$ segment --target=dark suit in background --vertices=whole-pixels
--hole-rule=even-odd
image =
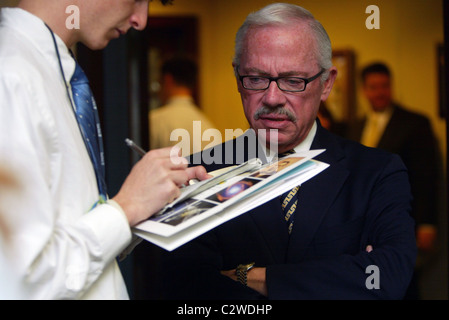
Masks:
[[[429,120],[425,116],[407,110],[397,104],[392,103],[392,114],[376,147],[397,154],[401,157],[408,171],[413,198],[411,214],[415,221],[417,231],[425,226],[429,226],[436,230],[438,225],[439,199],[440,194],[439,188],[443,175],[441,157],[438,145]],[[419,275],[435,254],[435,244],[430,248],[419,250],[415,273],[405,299],[421,299],[421,294],[419,288]],[[360,141],[366,119],[361,119],[350,127],[349,138]]]
[[[365,119],[358,121],[354,126],[350,126],[350,138],[365,144],[398,154],[404,162],[408,170],[413,197],[412,208],[412,215],[416,223],[416,235],[418,251],[415,273],[405,299],[421,299],[419,280],[420,274],[434,257],[438,247],[437,239],[443,235],[445,230],[440,230],[438,220],[442,218],[440,213],[443,209],[443,175],[442,160],[437,141],[433,133],[430,121],[423,115],[405,109],[394,101],[393,93],[392,74],[389,67],[384,62],[372,62],[361,69],[362,89],[369,104],[370,110],[367,114]]]
[[[417,113],[409,111],[397,104],[393,104],[393,111],[390,119],[376,147],[399,155],[408,169],[413,197],[412,214],[416,221],[417,225],[424,224],[436,224],[437,220],[437,193],[432,186],[436,186],[441,166],[441,161],[436,140],[433,133],[430,122],[426,117]],[[352,131],[350,138],[360,141],[365,119],[350,127]]]

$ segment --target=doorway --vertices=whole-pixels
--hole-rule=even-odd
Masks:
[[[146,46],[144,50],[145,54],[147,78],[147,83],[148,111],[159,107],[161,104],[158,97],[160,86],[160,71],[163,62],[171,57],[180,56],[189,58],[196,62],[199,67],[199,41],[198,18],[193,16],[159,16],[157,17],[151,16],[148,21],[148,25],[144,32],[142,38]],[[134,281],[133,285],[134,291],[133,295],[135,299],[160,299],[161,286],[163,285],[162,280],[159,276],[162,272],[160,270],[160,256],[164,254],[164,250],[148,242],[144,241],[135,248],[133,253],[134,259]],[[200,84],[198,84],[195,89],[193,96],[194,100],[198,103],[199,88]],[[140,134],[148,134],[149,130]],[[150,125],[148,122],[148,130]]]

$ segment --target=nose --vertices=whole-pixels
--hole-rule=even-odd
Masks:
[[[269,107],[279,107],[285,105],[286,101],[286,98],[282,90],[279,89],[276,82],[272,81],[269,86],[265,91],[264,93],[263,100],[264,104]]]
[[[147,23],[148,15],[148,10],[149,2],[147,1],[138,1],[136,3],[134,12],[130,18],[130,22],[132,27],[133,28],[140,31],[144,29],[145,29]]]

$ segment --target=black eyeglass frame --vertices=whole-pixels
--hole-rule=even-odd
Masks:
[[[270,86],[272,81],[275,81],[277,86],[281,91],[288,92],[302,92],[306,90],[307,84],[318,78],[324,71],[326,70],[322,68],[317,74],[313,76],[308,78],[296,77],[289,76],[275,77],[260,76],[254,75],[241,75],[240,76],[239,71],[237,66],[236,71],[239,79],[243,87],[247,90],[258,91],[262,91],[268,89]],[[285,90],[280,88],[278,81],[280,79],[287,79],[285,78],[295,79],[304,81],[304,88],[301,90]],[[268,79],[269,80],[268,84],[266,88],[260,89],[254,89],[245,87],[243,80],[245,78],[249,78],[251,77],[255,77],[259,78]]]

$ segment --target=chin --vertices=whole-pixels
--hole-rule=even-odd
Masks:
[[[101,50],[105,48],[106,48],[106,47],[109,43],[109,41],[104,41],[106,42],[101,42],[96,44],[89,48],[92,50]]]
[[[258,130],[258,136],[262,143],[265,143],[266,147],[273,151],[280,152],[287,151],[285,150],[290,149],[291,145],[295,145],[292,142],[292,137],[283,134],[277,130]]]
[[[82,43],[85,45],[85,46],[92,50],[101,50],[105,48],[109,43],[111,39],[104,37],[105,38],[93,39],[88,39]]]

